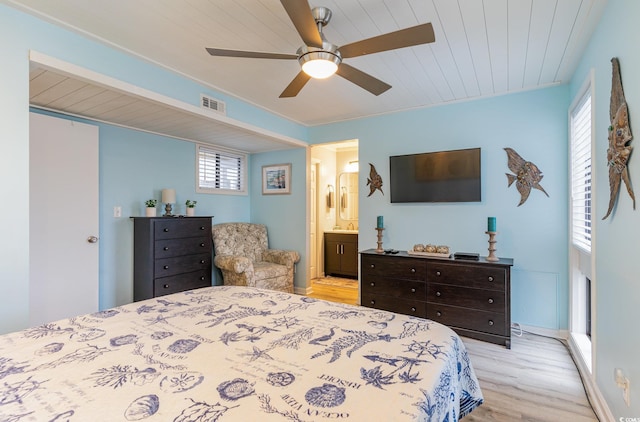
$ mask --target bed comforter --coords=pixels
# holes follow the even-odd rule
[[[356,306],[333,303],[291,294],[244,287],[217,286],[160,297],[0,336],[0,421],[164,421],[187,422],[271,420],[286,421],[456,421],[483,402],[479,385],[462,341],[452,330],[433,321]]]

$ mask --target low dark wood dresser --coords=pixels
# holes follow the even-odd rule
[[[138,301],[164,295],[212,285],[212,237],[211,233],[212,217],[206,217],[131,217],[134,222],[134,301]]]
[[[510,347],[511,338],[510,299],[510,272],[514,260],[507,258],[501,258],[495,262],[486,261],[486,257],[481,257],[479,261],[428,257],[411,255],[404,251],[394,254],[380,254],[371,249],[361,252],[361,305],[430,319],[448,326],[461,335]]]

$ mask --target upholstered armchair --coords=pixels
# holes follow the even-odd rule
[[[294,265],[301,258],[297,252],[284,250],[268,249],[268,240],[266,225],[249,223],[222,223],[212,226],[212,234],[215,254],[214,265],[221,270],[225,285],[236,285],[257,287],[294,293]]]

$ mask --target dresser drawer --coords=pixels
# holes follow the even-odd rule
[[[369,294],[362,292],[361,295],[361,304],[364,306],[408,315],[412,315],[417,317],[426,318],[426,303],[422,301],[410,300],[405,299],[401,300],[392,297],[379,295]]]
[[[449,284],[477,288],[497,290],[505,290],[505,284],[507,277],[505,268],[496,267],[489,267],[485,265],[475,265],[442,263],[434,261],[427,264],[427,283]]]
[[[212,261],[211,254],[200,254],[196,255],[190,255],[159,259],[155,260],[154,266],[155,278],[170,276],[196,270],[204,270],[211,267]]]
[[[165,277],[154,280],[154,296],[161,296],[179,292],[198,288],[211,286],[211,274],[207,271],[196,271],[175,276]]]
[[[210,219],[200,218],[173,218],[167,217],[164,219],[155,220],[154,229],[155,240],[178,238],[207,236],[211,238],[211,224]]]
[[[185,238],[169,239],[159,240],[155,242],[155,259],[202,253],[211,253],[211,237],[189,237]]]
[[[469,288],[465,288],[452,285],[430,283],[427,289],[427,301],[438,304],[442,304],[493,312],[504,312],[505,308],[505,291]]]
[[[422,281],[383,278],[379,276],[373,276],[369,275],[362,279],[361,289],[363,293],[372,294],[377,296],[382,295],[405,299],[426,301],[426,283]]]
[[[385,256],[379,256],[363,255],[361,259],[361,265],[362,273],[366,275],[384,276],[390,278],[398,278],[416,280],[425,280],[427,266],[424,260],[413,258],[409,258]]]
[[[427,306],[427,317],[432,320],[454,328],[458,327],[488,333],[505,336],[509,334],[509,327],[506,326],[504,313],[489,312],[472,309],[462,309],[458,307],[439,304],[435,304],[430,302]]]

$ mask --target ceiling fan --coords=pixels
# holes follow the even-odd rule
[[[343,62],[343,59],[434,42],[435,38],[431,23],[423,24],[366,39],[338,47],[325,39],[322,28],[330,22],[332,11],[325,7],[310,8],[307,0],[280,0],[304,43],[295,54],[288,54],[205,48],[213,56],[267,59],[296,59],[303,68],[280,95],[279,98],[295,97],[311,78],[327,78],[335,73],[377,96],[391,88],[388,84]]]

